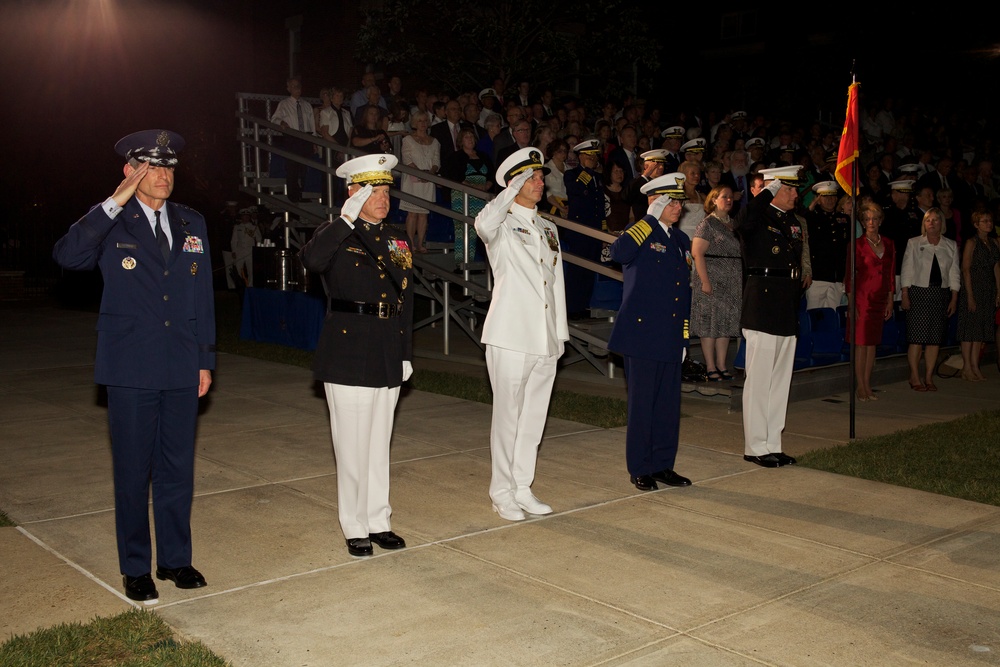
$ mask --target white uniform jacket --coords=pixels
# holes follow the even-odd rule
[[[512,203],[504,220],[495,223],[476,220],[475,226],[479,236],[485,242],[495,281],[491,304],[483,328],[482,343],[497,347],[540,356],[562,355],[565,341],[569,339],[562,260],[556,226],[538,215],[537,210]]]

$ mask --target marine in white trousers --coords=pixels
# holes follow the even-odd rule
[[[796,336],[779,336],[743,328],[743,334],[746,339],[746,380],[742,396],[745,443],[745,454],[749,456],[764,456],[782,451],[781,434],[784,429],[797,340]]]
[[[389,448],[394,419],[394,413],[400,391],[400,386],[374,388],[324,383],[330,414],[331,431],[337,466],[338,510],[341,527],[347,539],[368,538],[369,534],[390,531],[391,507],[389,503]]]

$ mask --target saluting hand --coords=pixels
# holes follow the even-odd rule
[[[491,227],[498,224],[504,220],[510,206],[524,185],[530,178],[534,172],[534,168],[528,168],[509,182],[506,188],[499,193],[496,197],[485,205],[476,218],[477,225]]]
[[[345,201],[341,208],[341,215],[347,222],[352,229],[355,228],[353,224],[373,190],[372,184],[368,184],[361,188]]]
[[[134,194],[138,185],[145,176],[149,167],[149,162],[141,162],[138,168],[127,166],[130,171],[119,185],[113,194],[112,197],[119,206],[124,207]]]
[[[650,204],[647,210],[647,214],[652,216],[658,222],[664,210],[671,200],[667,195],[661,195]]]

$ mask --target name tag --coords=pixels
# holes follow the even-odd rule
[[[116,248],[121,249],[137,249],[137,244],[124,243],[118,242],[120,243],[116,243]]]

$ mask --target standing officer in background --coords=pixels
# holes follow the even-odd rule
[[[315,379],[323,382],[330,412],[331,431],[337,466],[339,519],[350,555],[357,557],[373,556],[372,542],[385,550],[405,548],[404,540],[391,531],[389,495],[389,447],[400,386],[412,374],[412,251],[409,239],[383,222],[389,211],[389,191],[397,158],[388,154],[374,154],[349,160],[337,169],[337,175],[347,180],[349,196],[336,220],[322,224],[299,254],[306,269],[321,274],[328,301],[326,318],[313,365]]]
[[[474,224],[480,238],[484,241],[495,280],[490,307],[483,328],[482,341],[486,346],[486,359],[494,396],[491,432],[492,476],[489,490],[495,512],[508,521],[525,520],[525,512],[537,515],[550,514],[553,508],[537,499],[530,489],[559,357],[563,354],[565,341],[569,340],[561,255],[556,225],[539,216],[536,207],[544,193],[544,169],[540,150],[529,146],[512,154],[498,169],[496,181],[504,190],[479,213]]]
[[[679,440],[681,369],[688,345],[692,258],[688,236],[671,226],[680,220],[685,199],[683,173],[672,173],[655,178],[641,188],[649,203],[647,214],[627,229],[611,246],[611,258],[623,265],[623,301],[608,344],[609,349],[623,355],[627,385],[628,407],[626,454],[630,480],[640,491],[656,490],[658,480],[670,486],[689,486],[692,482],[673,471]]]
[[[191,510],[193,495],[194,446],[198,399],[208,393],[215,364],[215,327],[212,273],[205,220],[197,211],[168,201],[174,186],[174,169],[185,140],[171,131],[151,130],[130,134],[115,145],[116,152],[126,158],[125,178],[109,198],[76,222],[54,247],[55,262],[70,270],[100,269],[105,283],[99,315],[95,381],[106,386],[113,461],[118,555],[127,598],[152,605],[159,597],[150,573],[152,558],[148,508],[151,481],[156,534],[157,579],[173,581],[180,589],[206,586],[204,576],[192,566]]]
[[[802,294],[803,255],[805,231],[793,212],[798,196],[797,189],[801,184],[798,175],[799,165],[761,170],[766,186],[760,193],[747,202],[746,215],[736,221],[735,230],[741,238],[747,278],[744,291],[741,324],[746,341],[746,379],[743,395],[743,418],[745,437],[745,460],[764,467],[774,468],[795,463],[795,459],[782,452],[781,433],[784,428],[797,338],[799,305]]]
[[[602,176],[597,170],[601,148],[600,140],[592,139],[577,144],[572,150],[579,156],[580,166],[567,170],[563,176],[567,194],[568,210],[568,219],[596,230],[601,230],[605,219],[605,198]],[[568,262],[564,263],[567,307],[570,319],[582,319],[587,316],[592,296],[595,277],[592,271]],[[564,250],[584,259],[597,263],[601,260],[602,240],[581,233],[566,230],[562,240]]]
[[[630,183],[627,189],[626,198],[632,209],[634,220],[638,221],[646,215],[649,201],[649,197],[644,193],[643,188],[651,181],[663,175],[667,156],[665,149],[654,149],[641,154],[643,165],[641,174]]]

